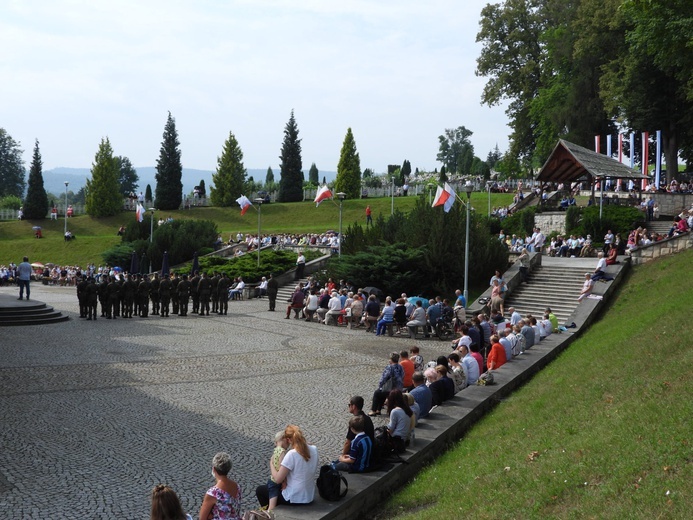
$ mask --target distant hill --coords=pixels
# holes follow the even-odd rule
[[[43,172],[44,186],[47,192],[54,194],[61,194],[65,192],[64,182],[69,182],[68,191],[77,192],[86,184],[86,179],[91,177],[90,168],[69,168],[59,167]],[[182,178],[184,194],[191,193],[194,187],[199,184],[200,180],[204,180],[208,190],[212,183],[212,177],[213,171],[183,168]],[[139,187],[143,192],[149,183],[154,191],[156,185],[155,176],[156,171],[155,167],[135,167],[139,178]],[[252,176],[256,182],[264,182],[267,169],[247,169],[248,177]],[[336,178],[336,172],[320,171],[320,182],[324,176],[329,183]],[[279,180],[279,168],[274,169],[275,180]],[[307,179],[308,171],[303,172]]]

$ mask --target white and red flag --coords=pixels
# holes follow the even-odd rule
[[[145,209],[144,208],[139,202],[136,208],[136,217],[138,222],[143,222],[144,218]]]
[[[442,205],[446,213],[450,211],[450,210],[454,204],[456,197],[456,193],[452,187],[446,182],[443,188],[438,185],[435,198],[433,202],[432,207],[434,207]]]
[[[244,195],[240,195],[242,196],[235,200],[240,205],[241,209],[241,215],[244,215],[246,212],[252,205],[251,201]]]
[[[318,207],[322,201],[333,197],[332,193],[327,186],[328,185],[324,185],[318,189],[314,202],[316,203],[316,207]]]

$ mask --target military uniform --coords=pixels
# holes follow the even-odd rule
[[[153,279],[150,283],[149,292],[149,296],[151,300],[152,304],[152,315],[159,315],[160,303],[159,291],[160,281],[158,273],[154,273]]]
[[[148,276],[144,275],[142,280],[139,284],[138,289],[138,296],[140,308],[140,317],[148,317],[149,305],[149,289],[150,285],[149,281]]]
[[[212,303],[211,312],[215,313],[219,313],[219,297],[218,284],[221,278],[217,271],[214,276],[210,279],[211,285],[211,299]]]
[[[172,305],[172,314],[179,314],[179,300],[177,294],[177,287],[181,280],[176,273],[172,273],[171,285]]]
[[[94,279],[91,277],[85,289],[85,293],[87,316],[87,320],[96,320],[97,307],[99,288],[96,284]]]
[[[179,303],[179,316],[187,316],[188,310],[188,306],[189,296],[191,288],[191,282],[187,280],[187,275],[183,275],[183,279],[178,283],[177,288],[177,292]]]
[[[129,275],[124,283],[122,289],[123,295],[124,307],[123,318],[132,318],[134,305],[135,297],[137,290],[137,283],[133,279],[133,275]]]
[[[87,311],[86,290],[88,283],[85,276],[77,283],[76,287],[79,306],[80,318],[84,318],[87,317]]]
[[[198,283],[197,288],[198,296],[200,304],[200,314],[209,316],[210,314],[211,281],[206,274],[203,274]]]
[[[267,293],[269,301],[269,311],[275,311],[276,301],[278,290],[279,285],[276,279],[270,275],[270,279],[268,280],[267,289]]]
[[[231,281],[227,274],[225,272],[220,279],[217,286],[218,295],[219,303],[219,314],[227,315],[228,311],[228,307],[229,289]]]
[[[172,285],[169,279],[168,275],[164,275],[162,280],[160,281],[159,288],[160,308],[162,317],[169,317],[169,306],[171,297],[171,293]]]
[[[195,314],[199,312],[199,300],[198,285],[201,278],[197,272],[190,281],[190,292],[192,299],[192,313]]]

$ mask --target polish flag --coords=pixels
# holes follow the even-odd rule
[[[314,202],[316,203],[316,207],[318,207],[322,201],[326,200],[327,199],[332,198],[332,193],[327,186],[328,185],[325,185],[318,189]]]
[[[145,209],[139,202],[136,208],[136,217],[138,222],[143,222],[144,218]]]
[[[438,185],[435,198],[433,202],[432,207],[434,207],[442,205],[446,213],[450,211],[450,210],[454,204],[456,197],[456,193],[452,187],[446,182],[443,188]]]
[[[244,215],[246,212],[252,205],[251,201],[244,195],[240,195],[242,196],[235,200],[240,205],[241,209],[241,215]]]

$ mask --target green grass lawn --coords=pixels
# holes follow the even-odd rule
[[[101,253],[119,242],[120,238],[115,235],[120,225],[126,225],[135,219],[135,212],[125,212],[114,217],[96,219],[86,216],[80,216],[68,219],[68,228],[78,239],[64,243],[64,220],[10,221],[0,222],[0,265],[13,261],[18,264],[24,255],[28,255],[31,261],[84,266],[91,261],[97,265],[103,263]],[[323,232],[329,229],[339,230],[339,207],[331,201],[325,201],[318,207],[312,202],[270,204],[262,206],[262,233],[294,233]],[[256,233],[258,224],[257,212],[251,209],[242,217],[238,206],[228,208],[208,207],[191,208],[187,210],[156,212],[156,219],[170,216],[174,218],[208,219],[214,221],[225,240],[231,234],[235,235],[240,231],[244,233]],[[374,198],[372,199],[346,200],[343,204],[343,230],[356,221],[365,224],[365,207],[371,205],[373,218],[377,219],[378,215],[389,216],[391,211],[391,198]],[[472,206],[483,215],[487,212],[488,198],[486,193],[474,193],[472,197]],[[394,198],[395,209],[406,213],[414,207],[416,196]],[[509,204],[512,200],[512,194],[491,194],[492,206]],[[33,225],[42,225],[44,238],[39,240],[34,237]]]
[[[461,441],[402,490],[377,515],[377,519],[464,518],[509,519],[513,518],[676,519],[690,517],[693,501],[690,483],[693,476],[693,330],[687,313],[693,306],[693,293],[675,273],[687,273],[693,263],[693,250],[634,268],[607,313],[560,357],[478,423]]]

